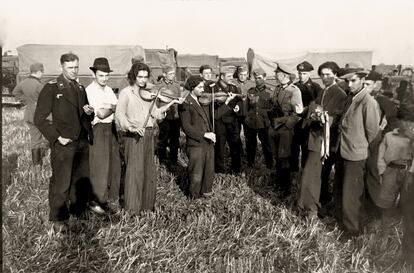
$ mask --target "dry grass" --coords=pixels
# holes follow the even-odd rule
[[[48,218],[48,206],[47,202],[48,182],[51,170],[49,161],[41,170],[31,168],[26,127],[22,121],[22,110],[5,109],[3,113],[3,163],[13,152],[18,154],[18,166],[10,181],[3,181],[3,272],[406,272],[400,260],[401,234],[399,226],[385,233],[372,232],[346,242],[338,240],[340,234],[330,218],[321,222],[310,222],[293,214],[294,200],[279,201],[269,182],[275,174],[257,169],[248,174],[247,179],[229,175],[217,175],[214,186],[214,195],[209,199],[190,201],[183,195],[178,185],[182,180],[159,166],[156,211],[149,213],[143,213],[138,217],[132,217],[124,212],[107,219],[102,219],[92,215],[89,220],[70,220],[71,230],[66,236],[53,233]]]

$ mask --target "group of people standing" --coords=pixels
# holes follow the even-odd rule
[[[116,96],[107,83],[111,70],[107,58],[97,58],[91,68],[95,79],[86,89],[76,81],[79,67],[79,59],[73,52],[61,55],[62,75],[35,91],[39,96],[33,118],[29,122],[34,129],[38,128],[50,143],[52,174],[49,190],[50,220],[62,229],[67,229],[70,213],[81,218],[88,203],[90,209],[101,215],[112,210],[110,201],[118,200],[122,191],[125,209],[134,214],[154,208],[156,192],[156,169],[154,154],[158,155],[160,162],[172,167],[176,166],[179,146],[180,127],[186,136],[186,152],[188,159],[188,196],[192,198],[207,197],[212,194],[214,174],[226,172],[226,142],[230,149],[231,173],[243,176],[241,131],[245,135],[247,167],[255,167],[256,161],[257,137],[261,143],[265,164],[268,169],[276,169],[275,183],[280,189],[281,199],[291,195],[293,179],[299,182],[298,206],[311,218],[318,218],[323,208],[333,201],[335,205],[334,215],[346,234],[357,235],[363,230],[363,210],[369,202],[372,210],[386,216],[388,209],[395,208],[400,194],[399,204],[404,214],[407,247],[414,253],[413,217],[414,121],[412,105],[402,104],[398,107],[388,98],[381,93],[379,73],[355,69],[342,70],[335,62],[325,62],[319,66],[317,72],[323,83],[322,87],[309,78],[314,66],[305,61],[297,65],[299,79],[295,84],[292,80],[296,72],[279,62],[275,71],[277,86],[271,89],[266,83],[267,73],[260,68],[253,70],[254,81],[249,81],[247,67],[221,66],[217,81],[212,80],[213,69],[207,65],[200,66],[199,75],[191,75],[182,87],[175,80],[175,68],[165,67],[161,81],[154,86],[148,82],[151,72],[148,66],[141,61],[133,62],[127,77],[129,84]],[[330,178],[334,167],[335,173],[333,191],[330,190]],[[40,64],[35,64],[32,72],[42,71]],[[28,78],[37,84],[36,74]],[[121,176],[124,176],[124,185],[120,186]],[[121,171],[122,160],[126,171]],[[120,154],[120,142],[124,148]]]

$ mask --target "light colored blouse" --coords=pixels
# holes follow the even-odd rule
[[[134,85],[135,86],[128,86],[121,90],[119,95],[118,102],[115,114],[115,119],[118,129],[124,131],[128,131],[128,129],[131,125],[139,128],[143,128],[145,120],[149,112],[152,102],[143,100],[139,94],[138,87]],[[152,127],[156,124],[157,120],[162,120],[165,116],[165,112],[162,112],[155,104],[152,109],[148,122],[145,127]]]

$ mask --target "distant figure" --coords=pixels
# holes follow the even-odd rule
[[[51,146],[51,155],[52,175],[49,188],[49,205],[50,209],[49,220],[53,222],[55,231],[68,231],[68,222],[70,213],[79,218],[83,216],[90,193],[89,166],[89,144],[94,142],[91,122],[94,118],[94,109],[89,104],[84,87],[77,82],[79,67],[79,57],[72,53],[62,54],[60,61],[63,72],[58,78],[47,83],[41,91],[35,113],[34,122],[37,127],[49,141]],[[52,113],[53,123],[49,122],[48,117]]]
[[[159,123],[159,130],[157,146],[157,152],[160,163],[164,164],[172,170],[176,169],[177,165],[180,133],[181,124],[178,112],[178,105],[173,105],[168,109],[166,117]],[[163,68],[163,79],[156,85],[156,89],[164,88],[164,92],[168,92],[172,97],[179,98],[181,94],[180,84],[176,81],[176,72],[174,67],[168,66]],[[169,152],[167,155],[167,148],[169,148]],[[162,106],[162,102],[157,106]]]
[[[42,134],[34,124],[34,113],[36,108],[38,97],[43,87],[41,81],[44,71],[43,64],[39,63],[33,63],[30,67],[30,76],[21,82],[15,87],[13,91],[13,95],[26,106],[24,114],[24,120],[27,124],[29,128],[30,142],[31,153],[32,159],[32,163],[34,166],[43,164],[43,158],[48,145],[46,140],[42,136]]]

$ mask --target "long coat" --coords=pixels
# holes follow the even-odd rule
[[[358,161],[367,159],[368,155],[368,146],[377,136],[380,130],[380,115],[377,103],[373,97],[369,93],[367,89],[363,89],[354,97],[348,97],[350,105],[347,109],[345,106],[345,111],[341,119],[340,129],[340,151],[342,158],[351,161]]]
[[[328,111],[330,126],[330,152],[336,152],[338,147],[339,142],[338,135],[338,123],[345,106],[346,93],[336,84],[320,92],[317,97],[315,103],[320,105],[323,107],[324,111]],[[309,135],[308,144],[308,150],[316,152],[320,152],[323,139],[323,128],[319,124],[313,125],[312,123],[311,128]]]
[[[91,144],[93,140],[93,135],[91,123],[95,114],[87,115],[84,113],[83,106],[88,104],[87,96],[84,87],[76,83],[72,87],[70,84],[64,77],[62,74],[56,79],[46,84],[40,93],[34,117],[34,123],[50,143],[55,143],[60,136],[74,140],[79,139],[82,129],[86,130],[89,141]],[[50,114],[51,114],[53,121],[50,121]]]

